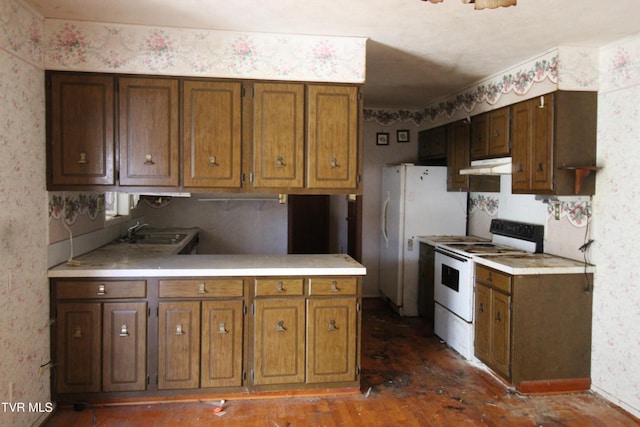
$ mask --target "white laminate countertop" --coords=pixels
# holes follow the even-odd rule
[[[179,245],[167,245],[124,243],[111,243],[74,259],[74,263],[63,263],[48,270],[48,278],[95,277],[195,277],[205,276],[210,277],[233,276],[302,276],[325,275],[366,275],[366,268],[346,254],[298,255],[177,255],[190,239],[186,239]]]
[[[587,263],[549,254],[541,253],[535,253],[531,254],[499,255],[490,255],[474,257],[475,264],[481,264],[512,275],[558,274],[592,273],[595,272],[595,266]]]

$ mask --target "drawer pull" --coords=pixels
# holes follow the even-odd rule
[[[103,296],[107,294],[104,284],[100,284],[99,286],[98,284],[98,290],[97,295],[99,296]]]
[[[275,166],[278,168],[285,167],[285,164],[282,156],[278,156],[276,159]]]
[[[206,289],[206,283],[203,282],[198,285],[198,294],[205,294],[209,292]]]
[[[226,327],[225,322],[221,322],[219,323],[218,334],[227,334],[228,332],[227,328]]]
[[[87,164],[88,162],[87,158],[87,154],[84,152],[80,152],[79,155],[79,160],[76,162],[79,164]]]
[[[277,332],[285,332],[286,330],[286,328],[284,326],[284,322],[283,320],[279,320],[277,323],[275,330]]]
[[[492,273],[490,272],[487,278],[488,283],[489,282],[493,282],[493,280]]]
[[[330,166],[331,168],[335,168],[339,167],[338,163],[337,162],[337,158],[334,157],[330,159]]]
[[[183,329],[183,327],[179,322],[176,326],[175,333],[173,334],[178,335],[185,335],[186,333]]]
[[[145,160],[144,164],[147,165],[155,165],[155,163],[152,158],[152,155],[150,154],[146,154],[145,156]]]
[[[337,331],[338,329],[336,325],[336,321],[334,320],[330,320],[329,323],[328,327],[328,331]]]
[[[129,336],[129,334],[128,329],[126,324],[123,324],[121,327],[119,335],[121,337],[125,337]]]
[[[276,291],[280,293],[286,292],[284,285],[282,281],[278,281],[276,285]]]
[[[82,330],[80,326],[76,326],[75,329],[75,331],[72,338],[79,339],[83,338]]]
[[[216,156],[215,155],[211,155],[209,158],[209,163],[207,164],[211,167],[219,166],[216,160]]]
[[[338,288],[337,283],[337,281],[332,281],[330,287],[330,291],[333,292],[340,292],[340,288]]]

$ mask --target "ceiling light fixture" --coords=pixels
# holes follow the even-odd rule
[[[471,3],[475,5],[475,9],[478,10],[487,8],[490,9],[494,9],[498,7],[506,7],[510,6],[515,5],[517,0],[462,0],[462,2],[466,4]],[[440,3],[444,0],[421,0],[424,1],[428,1],[432,3]]]

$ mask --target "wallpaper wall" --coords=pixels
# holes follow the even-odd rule
[[[38,367],[49,361],[49,297],[47,272],[47,195],[45,189],[45,155],[44,92],[41,50],[42,21],[15,0],[0,0],[0,205],[4,207],[0,211],[0,324],[2,328],[0,335],[0,401],[5,402],[46,402],[50,400],[49,371],[38,377]],[[38,413],[4,411],[0,409],[0,426],[31,426],[43,415]]]
[[[640,40],[640,34],[602,49],[600,58],[601,74],[598,111],[598,165],[603,166],[597,177],[597,194],[594,200],[593,237],[595,241],[593,249],[593,260],[597,266],[594,294],[594,318],[592,378],[594,389],[640,417],[640,364],[637,360],[640,353],[640,271],[638,267],[640,252],[640,222],[635,214],[640,196],[640,177],[637,172],[640,161]]]

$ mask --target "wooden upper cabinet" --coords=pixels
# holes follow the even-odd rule
[[[447,125],[447,144],[448,148],[447,161],[447,190],[451,191],[460,190],[469,190],[469,175],[460,175],[460,170],[469,166],[470,124],[465,120],[461,120]]]
[[[48,187],[60,185],[115,185],[114,134],[114,117],[115,111],[114,76],[93,74],[52,73],[48,75],[49,81],[47,94],[48,140],[49,160]]]
[[[307,158],[308,177],[307,187],[311,189],[358,189],[359,159],[359,111],[358,88],[353,86],[308,85],[307,90],[308,113],[307,134]]]
[[[119,79],[119,120],[120,164],[120,184],[126,186],[166,186],[177,187],[179,183],[179,89],[178,79],[164,78],[143,78],[128,77]]]
[[[494,157],[507,156],[510,154],[510,107],[505,107],[472,117],[471,156],[472,160]]]
[[[303,84],[269,83],[254,83],[253,112],[253,186],[257,188],[302,188],[304,184],[304,156],[305,152],[304,135],[305,92]]]
[[[440,126],[433,128],[418,132],[418,157],[420,162],[426,164],[435,164],[446,165],[447,161],[447,126]]]
[[[238,82],[228,82],[193,80],[185,80],[183,84],[183,109],[182,113],[183,133],[183,183],[185,187],[226,188],[239,188],[241,184],[241,148],[242,136],[241,99],[242,85]]]

